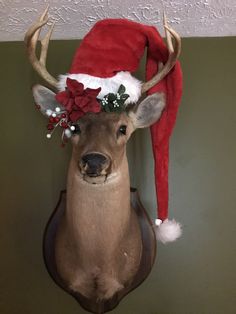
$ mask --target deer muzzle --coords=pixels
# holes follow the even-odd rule
[[[81,159],[79,163],[79,167],[85,181],[87,181],[90,183],[100,183],[105,181],[108,174],[111,163],[110,158],[102,154],[98,153],[89,153],[82,156]]]

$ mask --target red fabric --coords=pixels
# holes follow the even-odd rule
[[[85,114],[91,112],[97,113],[101,111],[101,106],[96,98],[101,90],[101,88],[96,89],[92,89],[88,88],[84,89],[84,85],[76,80],[67,78],[66,83],[66,87],[65,91],[62,91],[56,94],[55,99],[64,106],[69,116],[69,121],[75,122]]]
[[[85,37],[75,55],[70,71],[70,73],[82,73],[100,77],[111,77],[120,71],[128,71],[132,73],[137,70],[140,60],[143,55],[145,47],[148,47],[147,53],[146,76],[147,81],[157,73],[159,62],[165,63],[168,57],[168,52],[165,44],[155,27],[144,25],[124,19],[108,19],[97,22],[92,29]],[[163,92],[166,94],[166,106],[159,121],[151,126],[151,131],[153,151],[155,163],[155,175],[158,211],[158,218],[164,221],[168,216],[168,173],[169,151],[169,138],[175,123],[178,108],[182,92],[182,74],[179,62],[177,63],[170,73],[158,84],[151,89],[148,93]]]
[[[158,84],[148,91],[148,95],[158,92],[164,92],[166,96],[166,106],[158,122],[157,122],[151,126],[151,131],[152,143],[155,165],[155,178],[157,199],[158,211],[158,218],[164,220],[168,218],[168,201],[169,197],[168,188],[168,177],[169,155],[169,141],[176,119],[178,109],[182,94],[182,73],[180,64],[178,61],[175,66],[167,76]],[[168,56],[168,51],[162,39],[156,29],[153,26],[153,31],[149,33],[148,42],[148,47],[146,69],[146,80],[151,79],[158,71],[158,63],[162,61],[163,65],[167,60]]]
[[[82,73],[105,78],[114,76],[117,72],[124,71],[134,72],[138,68],[140,60],[144,52],[147,40],[146,36],[145,29],[150,27],[124,19],[107,19],[97,22],[95,25],[84,38],[76,52],[69,73]]]
[[[179,62],[174,66],[175,67],[167,77],[159,84],[150,91],[149,90],[149,94],[159,91],[164,91],[166,95],[166,107],[159,121],[151,126],[151,131],[153,151],[155,163],[155,178],[157,199],[158,211],[158,219],[164,220],[168,218],[168,177],[169,155],[169,139],[176,121],[176,117],[182,93],[182,75],[181,68]],[[152,77],[151,73],[153,69],[149,68],[147,76],[149,75]]]

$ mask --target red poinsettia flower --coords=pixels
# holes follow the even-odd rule
[[[55,97],[57,101],[63,105],[67,110],[70,121],[75,122],[85,114],[89,112],[97,113],[101,111],[101,106],[96,98],[101,90],[101,88],[96,89],[92,89],[88,88],[84,89],[84,85],[73,79],[67,78],[66,83],[66,87],[65,91],[57,93]]]

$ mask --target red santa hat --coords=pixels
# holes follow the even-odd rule
[[[146,80],[150,80],[158,71],[159,63],[165,64],[168,58],[168,50],[160,35],[155,27],[145,25],[124,19],[107,19],[98,22],[94,26],[84,38],[76,52],[69,73],[65,75],[60,75],[58,87],[59,90],[64,90],[66,85],[66,80],[68,77],[83,83],[85,88],[89,87],[94,89],[101,88],[98,98],[102,98],[109,93],[116,93],[121,83],[125,86],[126,92],[130,97],[126,100],[126,104],[137,102],[141,95],[141,91],[142,83],[130,74],[137,70],[146,47],[147,47]],[[155,178],[158,210],[157,229],[157,236],[163,243],[175,240],[181,233],[181,225],[173,220],[168,220],[168,172],[169,150],[169,139],[174,126],[182,92],[182,75],[180,65],[178,61],[169,74],[160,82],[148,91],[148,95],[158,92],[164,92],[166,96],[166,106],[159,121],[151,126],[151,131],[153,151],[155,164]]]

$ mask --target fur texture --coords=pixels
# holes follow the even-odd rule
[[[47,116],[46,112],[49,110],[55,111],[55,108],[58,107],[62,110],[65,110],[62,105],[57,102],[55,98],[55,93],[53,92],[49,89],[41,85],[37,84],[38,85],[33,86],[32,90],[34,99],[36,104],[40,106],[40,108],[39,108],[41,113]]]
[[[165,244],[166,243],[175,241],[178,238],[182,235],[182,231],[181,224],[177,222],[174,220],[170,220],[166,219],[158,226],[156,226],[156,236],[159,241]]]
[[[160,117],[163,110],[165,106],[165,95],[162,93],[156,93],[154,94],[149,96],[144,99],[139,105],[136,111],[130,111],[129,114],[135,128],[143,128],[148,127],[157,121]]]
[[[130,204],[130,186],[128,164],[126,154],[126,143],[133,130],[131,122],[126,114],[107,113],[103,112],[98,114],[90,114],[80,119],[81,134],[72,137],[73,151],[68,173],[67,190],[67,201],[65,215],[60,224],[56,240],[56,262],[58,271],[61,277],[70,287],[73,291],[81,293],[88,298],[103,299],[109,299],[123,287],[129,286],[138,270],[142,251],[142,243],[140,230],[136,214]],[[97,182],[98,177],[93,178],[95,185],[84,180],[84,175],[81,160],[84,155],[93,152],[102,154],[110,160],[109,168],[103,168],[108,178],[104,183]],[[117,138],[117,132],[122,124],[127,125],[127,134]]]
[[[101,92],[99,93],[98,98],[102,98],[109,93],[117,93],[119,87],[122,83],[126,88],[126,92],[130,97],[126,100],[126,104],[133,103],[137,102],[141,95],[141,86],[142,82],[135,78],[130,73],[125,71],[121,71],[112,77],[106,78],[101,78],[86,74],[70,74],[60,75],[59,78],[58,88],[60,92],[65,89],[66,84],[66,80],[68,77],[72,79],[76,79],[78,82],[83,83],[85,88],[89,88],[96,89],[100,87],[102,88]]]

